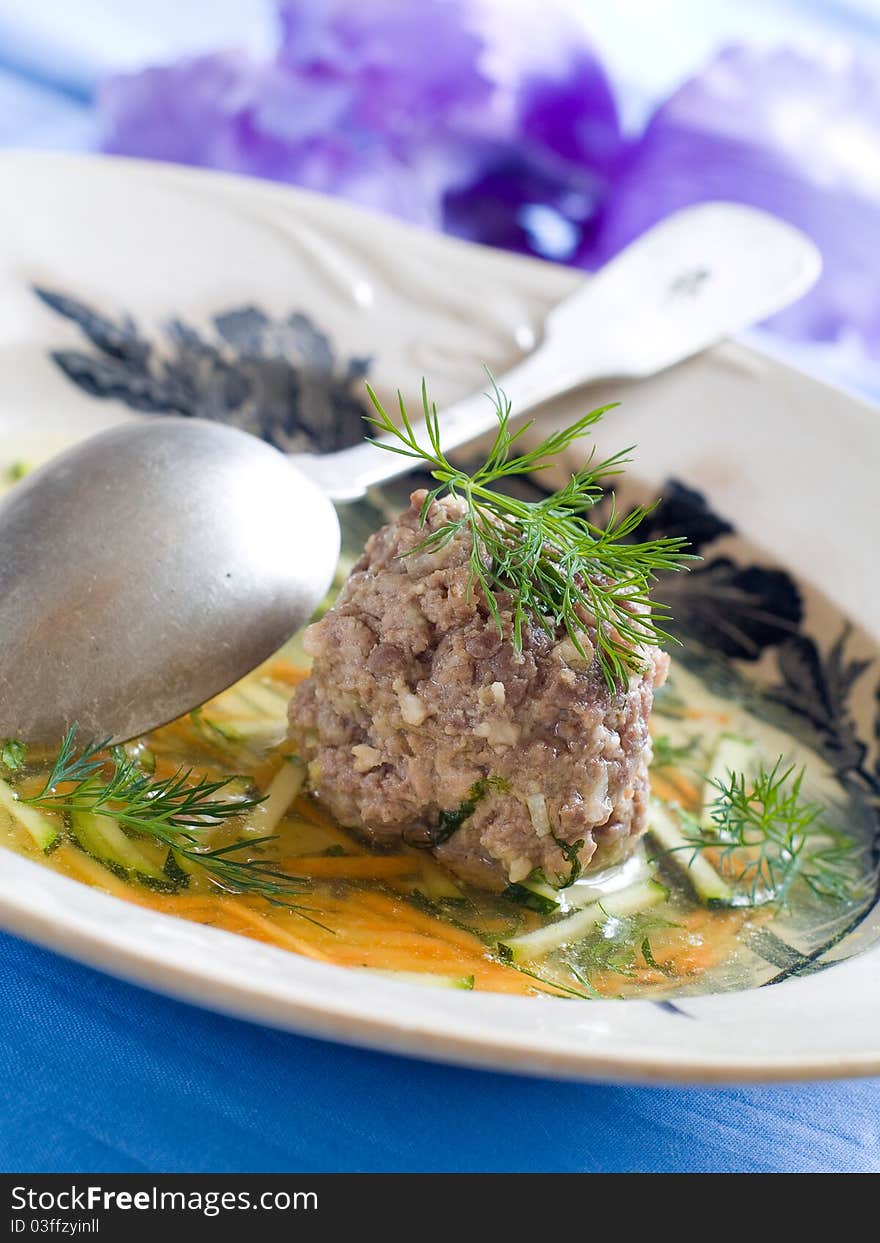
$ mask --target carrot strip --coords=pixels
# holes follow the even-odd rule
[[[352,967],[363,966],[440,975],[474,976],[476,987],[526,996],[535,990],[528,981],[506,967],[490,961],[478,939],[382,895],[359,893],[358,898],[366,898],[366,918],[350,918],[357,913],[357,904],[342,902],[331,904],[336,909],[321,913],[332,923],[339,917],[338,938],[318,928],[304,926],[302,935],[295,934],[232,896],[194,895],[163,895],[129,885],[71,846],[62,845],[55,853],[69,874],[141,906],[221,928],[319,961]],[[377,923],[376,914],[388,916],[388,922]]]
[[[283,948],[291,949],[307,957],[327,962],[334,961],[308,941],[289,932],[252,909],[237,899],[227,897],[220,900],[225,908],[256,933],[262,934],[259,939],[265,939]]]
[[[329,837],[340,845],[361,855],[367,855],[367,851],[354,837],[338,826],[321,812],[310,798],[301,796],[293,802],[291,809],[294,814],[314,825],[326,831]]]
[[[204,759],[200,762],[217,764],[217,747],[208,742],[198,731],[188,717],[182,717],[165,725],[155,732],[153,737],[154,743],[160,747],[165,747],[170,744],[181,743],[188,749],[195,748]]]
[[[72,846],[60,844],[49,857],[54,865],[63,864],[64,871],[75,879],[90,886],[102,889],[120,898],[130,899],[132,895],[132,886],[115,875],[87,854]]]
[[[336,924],[337,932],[344,932],[346,942],[360,945],[363,940],[382,948],[403,951],[416,957],[457,957],[467,956],[468,952],[440,939],[432,937],[428,934],[403,928],[390,926],[384,930],[363,928],[358,935],[353,935],[348,927],[343,930]]]
[[[668,774],[651,771],[650,775],[651,789],[654,794],[664,802],[679,804],[683,802],[683,792],[677,783],[672,780]],[[693,801],[700,802],[698,793]]]
[[[710,719],[716,721],[722,725],[728,724],[730,720],[729,714],[723,712],[709,711],[703,709],[687,707],[682,710],[681,715],[683,719],[693,720]]]
[[[303,817],[319,827],[327,829],[340,831],[338,826],[323,813],[313,799],[307,796],[300,796],[295,801],[293,805],[295,811]]]
[[[423,913],[409,903],[373,892],[361,891],[357,896],[362,905],[381,914],[387,914],[397,923],[400,919],[416,928],[426,931],[431,935],[445,940],[463,949],[473,952],[483,952],[482,942],[473,934],[457,928],[446,922]]]
[[[273,661],[263,669],[266,676],[290,686],[296,686],[308,676],[308,670],[282,659]]]
[[[281,860],[281,868],[288,873],[319,878],[370,879],[410,875],[418,871],[418,863],[405,856],[382,856],[359,855],[355,856],[290,856]]]
[[[473,974],[479,963],[461,959],[453,955],[441,956],[430,958],[416,958],[405,952],[386,949],[372,945],[365,945],[361,947],[349,946],[332,955],[332,961],[342,966],[357,965],[373,965],[393,970],[430,970],[437,973],[457,976]]]
[[[482,960],[486,949],[478,938],[430,916],[424,915],[407,903],[395,903],[392,899],[364,890],[359,890],[342,901],[321,900],[321,908],[326,920],[340,935],[340,941],[354,941],[364,938],[373,943],[382,943],[388,949],[406,947],[410,954],[426,956],[451,953]]]
[[[675,770],[668,775],[670,779],[680,792],[687,805],[695,807],[699,806],[701,799],[701,792],[693,782],[686,776],[678,770]]]
[[[145,899],[145,904],[154,905],[159,909],[163,909],[171,913],[179,913],[187,915],[193,912],[204,912],[210,914],[216,914],[222,907],[224,900],[209,893],[185,895],[171,894],[167,895],[153,894],[148,895]]]

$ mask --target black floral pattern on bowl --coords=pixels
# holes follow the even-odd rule
[[[230,307],[212,316],[209,331],[199,330],[178,317],[167,320],[160,340],[149,340],[129,314],[113,318],[67,294],[37,286],[33,291],[52,310],[76,324],[92,348],[52,350],[51,358],[74,383],[91,396],[118,399],[135,410],[221,420],[262,437],[286,452],[327,452],[357,443],[362,438],[365,407],[360,395],[370,359],[354,357],[340,362],[327,335],[320,331],[306,314],[295,310],[276,320],[255,306]]]

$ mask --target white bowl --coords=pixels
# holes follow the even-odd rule
[[[301,191],[209,173],[101,158],[5,154],[0,163],[9,192],[0,203],[0,420],[4,459],[41,454],[133,414],[132,405],[202,402],[224,360],[235,373],[250,332],[264,355],[281,348],[312,377],[295,398],[299,417],[319,416],[329,395],[355,394],[365,359],[378,390],[414,392],[425,373],[440,404],[480,386],[484,361],[498,373],[535,342],[544,313],[582,278],[574,272],[429,235]],[[435,990],[316,963],[224,932],[151,912],[108,897],[3,849],[0,871],[0,920],[5,928],[105,971],[205,1006],[297,1031],[452,1062],[573,1077],[651,1080],[725,1081],[880,1073],[880,952],[852,953],[876,934],[877,911],[823,958],[827,971],[807,963],[771,988],[684,999],[675,1009],[646,1001],[568,1001]],[[711,555],[784,568],[803,594],[805,608],[786,639],[763,646],[742,666],[767,683],[786,677],[821,745],[866,798],[877,799],[876,710],[880,616],[874,528],[880,424],[875,410],[737,344],[727,344],[639,386],[605,385],[597,398],[620,397],[624,403],[603,432],[614,444],[638,442],[637,480],[655,489],[671,477],[699,490],[736,531],[712,543]],[[198,328],[204,341],[225,342],[188,388],[162,378],[161,350],[181,357],[166,328],[174,317]],[[144,341],[164,343],[145,368],[132,344],[137,329]],[[737,612],[736,583],[717,581],[721,611]],[[584,397],[555,404],[548,421],[584,409]],[[224,391],[233,417],[246,422],[256,411]],[[127,313],[134,318],[121,342],[107,331]],[[216,323],[218,313],[248,307],[258,311]],[[848,662],[862,658],[870,664],[848,680]]]

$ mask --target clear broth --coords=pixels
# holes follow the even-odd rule
[[[755,987],[794,971],[813,970],[871,906],[872,892],[869,875],[848,900],[830,905],[813,898],[806,887],[794,888],[789,906],[711,909],[699,902],[683,868],[661,854],[649,867],[650,840],[628,869],[653,874],[667,892],[649,911],[623,920],[601,913],[585,934],[533,959],[511,961],[507,945],[512,939],[565,919],[589,901],[609,901],[628,878],[619,871],[580,881],[560,894],[560,908],[551,915],[527,908],[520,899],[470,889],[426,853],[402,845],[397,851],[377,850],[329,820],[308,794],[296,798],[279,824],[274,841],[257,848],[261,856],[301,879],[300,910],[270,904],[258,897],[226,892],[195,873],[178,893],[163,893],[125,876],[81,848],[68,825],[57,848],[42,854],[9,812],[0,808],[0,841],[53,869],[125,900],[253,938],[319,961],[355,969],[392,973],[429,984],[528,995],[667,999],[672,996]],[[652,770],[653,795],[670,804],[698,811],[703,773],[719,733],[736,732],[755,739],[769,763],[778,755],[807,768],[808,793],[828,807],[828,823],[867,845],[873,826],[868,814],[856,807],[821,760],[745,705],[713,691],[690,671],[678,666],[656,702],[653,729],[670,747],[686,749],[686,760]],[[159,778],[184,768],[215,778],[242,775],[262,793],[290,753],[285,738],[287,701],[304,668],[278,658],[192,715],[172,723],[128,747],[131,755],[148,754]],[[205,832],[206,845],[216,846],[236,837],[263,835],[259,807],[224,829]],[[52,757],[30,757],[26,769],[9,780],[26,795],[43,784]]]

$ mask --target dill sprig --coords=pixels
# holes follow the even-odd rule
[[[107,740],[76,746],[76,725],[68,732],[41,791],[20,801],[28,805],[69,815],[82,812],[111,818],[123,827],[151,838],[169,848],[169,873],[182,881],[186,875],[182,862],[198,867],[220,888],[237,893],[257,895],[274,904],[305,911],[292,901],[302,892],[302,880],[279,871],[274,863],[252,856],[275,838],[271,836],[243,838],[211,849],[204,843],[204,835],[255,808],[263,801],[261,796],[232,793],[233,777],[213,780],[182,767],[170,776],[158,779],[144,772],[122,747],[109,745]]]
[[[659,572],[680,569],[687,558],[683,536],[633,542],[632,535],[655,506],[639,507],[619,515],[612,494],[610,512],[603,524],[590,522],[588,514],[605,496],[603,482],[624,472],[630,449],[597,463],[594,451],[561,489],[537,501],[525,501],[499,493],[494,486],[508,479],[545,470],[568,448],[589,434],[611,405],[591,411],[568,427],[551,433],[536,448],[519,451],[519,443],[533,421],[511,431],[511,403],[490,377],[498,427],[485,461],[471,475],[452,464],[442,450],[438,410],[421,387],[428,446],[420,444],[399,393],[400,427],[392,419],[368,384],[368,393],[377,413],[367,421],[386,438],[373,441],[386,450],[425,464],[438,486],[428,493],[421,513],[423,524],[432,503],[445,492],[466,502],[463,514],[430,533],[416,550],[439,551],[461,532],[470,540],[470,584],[480,588],[500,633],[504,633],[498,596],[510,597],[513,607],[512,639],[515,650],[522,650],[523,630],[528,620],[536,620],[549,634],[562,627],[581,654],[586,655],[583,640],[585,626],[595,624],[597,657],[610,690],[625,680],[629,672],[644,669],[643,645],[672,639],[663,627],[668,620],[668,610],[650,599],[650,587]]]
[[[823,819],[825,808],[803,796],[804,768],[785,767],[781,755],[769,769],[762,763],[753,778],[736,771],[712,782],[717,793],[708,808],[709,827],[684,810],[679,812],[687,845],[674,849],[696,853],[709,849],[718,851],[719,869],[735,888],[734,904],[756,906],[774,902],[786,907],[792,887],[798,880],[822,901],[844,902],[850,899],[861,880],[857,846],[851,837],[828,826]]]

